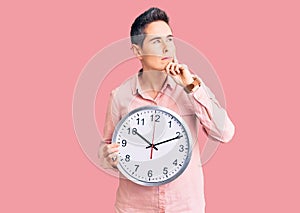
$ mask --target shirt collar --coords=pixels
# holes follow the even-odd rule
[[[132,94],[135,95],[140,92],[140,94],[142,90],[141,87],[139,80],[139,77],[142,73],[143,72],[141,68],[138,73],[138,75],[137,73],[133,79],[132,86]],[[176,84],[176,83],[173,79],[173,78],[168,75],[165,83],[164,84],[163,88],[162,86],[162,91],[166,89],[167,87],[171,89],[172,91],[175,88]]]

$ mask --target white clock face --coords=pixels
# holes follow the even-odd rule
[[[190,161],[192,145],[192,140],[191,135],[187,126],[181,117],[174,112],[166,108],[155,106],[146,106],[135,109],[123,118],[118,124],[114,132],[112,141],[120,144],[120,147],[118,168],[123,175],[132,181],[138,184],[148,186],[152,186],[164,184],[173,180],[181,174],[185,169]]]

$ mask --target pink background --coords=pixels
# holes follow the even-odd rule
[[[236,127],[236,134],[231,143],[220,146],[215,156],[204,166],[207,213],[230,212],[234,213],[247,212],[300,212],[299,199],[299,129],[299,96],[295,92],[300,90],[298,84],[300,38],[299,25],[299,6],[296,0],[274,1],[214,1],[128,0],[120,1],[111,0],[100,3],[100,1],[53,1],[46,3],[39,1],[12,1],[0,4],[0,56],[1,130],[0,137],[1,145],[0,162],[1,166],[0,193],[1,199],[0,212],[112,212],[117,179],[104,173],[88,160],[75,137],[72,120],[72,100],[75,85],[81,71],[90,58],[103,48],[113,42],[128,36],[130,25],[136,15],[152,6],[159,6],[168,12],[176,36],[187,41],[200,50],[211,62],[219,75],[226,95],[227,109]]]

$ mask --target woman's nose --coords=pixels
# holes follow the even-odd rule
[[[168,46],[165,42],[162,42],[162,45],[163,53],[167,53],[169,51]]]

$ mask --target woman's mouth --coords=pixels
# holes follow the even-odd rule
[[[160,60],[165,60],[172,59],[172,57],[164,57]]]

